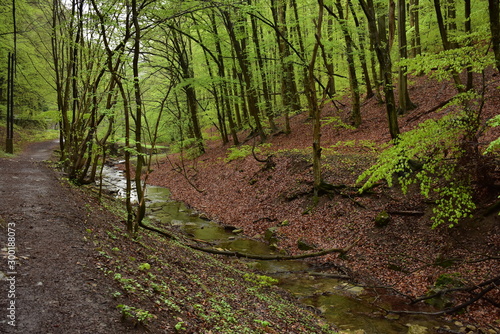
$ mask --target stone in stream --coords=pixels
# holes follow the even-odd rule
[[[426,327],[414,324],[407,324],[405,325],[409,328],[407,334],[424,334],[428,333],[428,328]]]
[[[297,246],[299,250],[305,250],[303,251],[312,250],[318,247],[314,246],[316,245],[307,242],[302,238],[300,238],[297,242]]]

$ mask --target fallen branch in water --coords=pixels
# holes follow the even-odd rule
[[[349,246],[344,248],[335,248],[324,250],[318,252],[296,255],[261,255],[238,252],[239,251],[228,251],[219,249],[202,247],[184,241],[174,234],[158,228],[148,225],[143,222],[141,222],[139,226],[150,231],[157,233],[169,239],[181,242],[184,245],[190,248],[212,254],[221,255],[260,260],[295,260],[321,256],[333,253],[339,253],[340,255],[344,255],[352,249],[361,240],[359,239]]]
[[[404,311],[390,310],[383,309],[388,313],[401,314],[407,314],[430,315],[434,316],[437,315],[452,314],[465,308],[479,300],[483,298],[489,292],[494,289],[497,289],[500,283],[500,276],[484,282],[480,284],[469,288],[470,291],[474,290],[480,287],[485,287],[481,291],[465,302],[454,307],[448,308],[441,311],[433,312]]]
[[[234,251],[229,251],[202,247],[190,244],[185,244],[190,248],[213,254],[231,256],[259,260],[295,260],[322,256],[333,253],[339,253],[340,255],[344,255],[358,243],[359,239],[351,245],[347,247],[343,248],[334,248],[321,251],[313,253],[309,253],[296,255],[263,255],[251,254]]]

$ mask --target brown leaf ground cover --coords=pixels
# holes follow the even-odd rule
[[[279,247],[291,254],[298,254],[297,241],[302,239],[320,249],[348,246],[359,239],[359,243],[344,259],[330,254],[314,261],[338,268],[352,276],[355,281],[368,285],[386,287],[412,298],[423,296],[442,274],[459,277],[467,286],[476,284],[500,274],[500,231],[499,218],[495,213],[484,219],[467,220],[452,229],[442,226],[431,230],[431,206],[416,192],[404,197],[397,187],[378,186],[369,196],[358,197],[352,189],[359,174],[373,163],[382,146],[390,140],[384,105],[373,99],[364,102],[362,108],[363,124],[357,129],[347,129],[329,124],[322,128],[323,164],[323,175],[326,182],[349,187],[321,197],[316,202],[312,196],[312,164],[310,159],[312,142],[312,126],[305,113],[291,117],[292,134],[288,135],[280,134],[268,137],[268,146],[257,155],[264,157],[271,155],[275,166],[267,169],[250,154],[244,158],[227,161],[229,145],[223,146],[220,140],[208,141],[206,153],[196,159],[183,161],[177,153],[157,162],[148,182],[170,188],[175,198],[204,213],[213,220],[244,229],[245,234],[260,238],[269,227],[278,226]],[[399,118],[401,132],[410,130],[426,119],[443,116],[448,110],[430,111],[456,93],[449,83],[437,82],[424,77],[414,77],[409,94],[418,108]],[[467,308],[466,312],[453,316],[457,319],[487,326],[500,326],[500,292],[498,288],[488,294],[490,302],[481,300]],[[347,121],[350,103],[345,99],[323,108],[323,118],[338,116]],[[497,114],[500,98],[494,84],[489,86],[483,118],[487,119]],[[384,209],[392,215],[389,225],[381,228],[375,226],[374,219]],[[484,133],[479,142],[485,144],[499,136],[498,130]],[[470,298],[470,294],[455,295],[453,302],[457,304]],[[491,174],[490,181],[498,184],[498,174]],[[495,197],[490,195],[480,204],[487,205]],[[490,76],[487,82],[494,83],[498,77]],[[184,172],[180,174],[178,166],[185,164]],[[253,145],[253,139],[247,139],[245,145]],[[240,139],[245,138],[249,133],[240,133]],[[216,135],[215,130],[210,130],[208,135]]]

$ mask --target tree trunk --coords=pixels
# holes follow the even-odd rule
[[[314,69],[319,46],[321,38],[321,32],[323,16],[323,11],[324,5],[323,0],[318,0],[319,7],[318,20],[316,23],[316,33],[315,35],[316,41],[308,68],[308,85],[306,88],[306,95],[307,95],[312,116],[313,128],[313,171],[314,195],[316,198],[319,194],[322,182],[321,167],[321,122],[320,124],[321,116],[321,110],[318,104],[314,76]]]
[[[399,108],[398,112],[400,115],[405,114],[409,110],[415,109],[415,107],[410,98],[408,90],[407,77],[407,66],[399,66],[399,80],[398,84],[399,90]],[[398,0],[398,35],[399,53],[400,59],[408,59],[407,49],[406,28],[406,0]]]
[[[261,73],[263,95],[264,99],[263,103],[264,107],[264,113],[267,117],[272,132],[277,132],[277,127],[275,123],[274,118],[269,91],[267,76]],[[265,69],[261,51],[259,36],[255,16],[251,15],[250,17],[252,30],[252,38],[254,43],[257,59],[258,66],[261,71]],[[251,0],[248,0],[249,5],[251,5]]]
[[[346,57],[348,65],[349,79],[351,94],[352,111],[351,118],[353,124],[356,128],[361,125],[360,98],[359,87],[356,72],[353,50],[353,41],[348,30],[347,24],[341,2],[340,0],[336,0],[335,4],[338,12],[338,19],[343,33],[346,46]]]
[[[396,33],[396,4],[393,0],[389,0],[388,17],[388,34],[389,50],[392,50]]]
[[[260,112],[258,106],[258,97],[255,88],[253,87],[251,70],[248,58],[244,53],[243,50],[244,45],[240,44],[240,41],[237,40],[232,19],[227,11],[222,11],[223,19],[233,47],[236,55],[236,58],[240,67],[243,78],[244,79],[246,96],[247,96],[249,112],[255,123],[255,127],[258,135],[263,143],[266,139],[266,136],[260,120]]]
[[[420,26],[420,22],[419,16],[420,10],[419,5],[420,7],[419,0],[410,0],[410,27],[413,28],[413,32],[411,36],[411,56],[414,57],[421,54],[421,47]]]
[[[367,62],[366,57],[365,42],[366,44],[365,35],[365,29],[361,25],[358,18],[355,10],[351,0],[348,0],[348,4],[350,8],[356,27],[358,31],[359,41],[359,56],[362,69],[363,77],[366,87],[366,99],[369,99],[374,96],[374,94],[369,74]]]
[[[464,2],[465,22],[465,33],[470,36],[467,39],[466,46],[471,46],[472,44],[472,39],[470,35],[472,34],[471,11],[471,0],[465,0]],[[471,66],[468,66],[466,70],[466,91],[472,90],[473,86],[473,74]]]
[[[488,0],[489,7],[490,29],[492,37],[492,46],[495,58],[495,61],[497,69],[500,73],[500,6],[498,0]]]
[[[457,46],[450,42],[449,39],[448,33],[442,13],[440,0],[434,0],[434,5],[436,13],[438,24],[439,29],[443,45],[444,50],[449,50]],[[454,82],[456,87],[459,92],[463,92],[464,88],[461,80],[457,72],[452,73]]]
[[[286,4],[282,1],[272,1],[271,7],[275,28],[276,39],[278,47],[278,51],[280,64],[281,92],[282,104],[287,121],[289,113],[301,109],[297,102],[298,98],[297,88],[294,77],[294,70],[293,65],[287,60],[290,55],[289,47],[286,42],[288,36],[288,32],[286,22]],[[288,121],[285,123],[285,132],[290,133],[291,129]],[[300,40],[301,36],[300,31],[297,31]]]
[[[380,65],[384,88],[385,101],[389,127],[391,138],[396,139],[399,135],[399,128],[392,81],[392,63],[385,31],[385,21],[383,16],[378,18],[378,27],[377,24],[377,18],[375,13],[375,9],[373,4],[373,0],[359,0],[360,3],[367,18],[370,34],[371,42],[377,56]]]

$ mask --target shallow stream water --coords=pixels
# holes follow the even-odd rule
[[[370,302],[378,298],[362,288],[334,278],[326,277],[316,274],[317,269],[311,267],[307,262],[299,260],[291,261],[261,261],[249,260],[247,265],[279,280],[278,285],[292,293],[303,303],[314,307],[321,311],[325,319],[333,324],[345,333],[392,334],[409,333],[413,334],[437,332],[436,328],[449,329],[452,325],[428,316],[420,316],[398,315],[388,316]],[[267,243],[262,241],[253,239],[240,233],[234,233],[232,228],[201,218],[198,213],[188,208],[182,203],[170,199],[170,191],[166,188],[154,186],[147,186],[146,191],[147,217],[152,220],[165,225],[170,228],[177,228],[194,238],[213,243],[215,248],[254,254],[276,254],[275,250],[271,249]],[[123,196],[125,183],[121,172],[116,169],[105,167],[103,186],[119,197]]]

